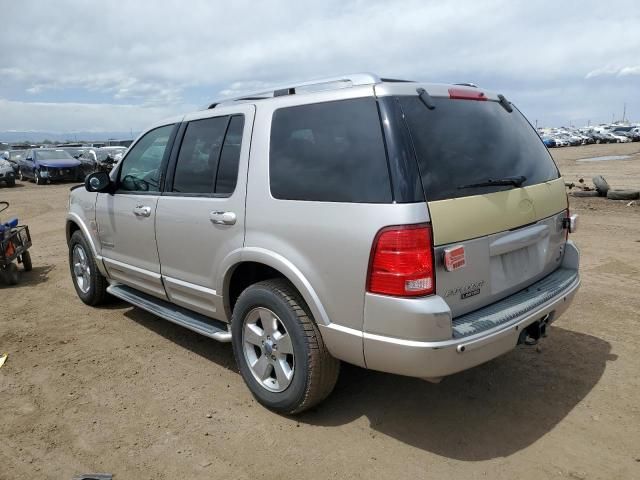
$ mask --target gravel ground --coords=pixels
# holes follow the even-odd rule
[[[65,480],[81,472],[113,472],[116,479],[265,478],[351,478],[640,479],[640,346],[640,206],[598,198],[571,198],[571,210],[581,216],[580,230],[573,237],[582,249],[582,286],[572,307],[554,326],[539,350],[524,347],[479,367],[448,378],[438,385],[344,365],[336,391],[321,407],[295,418],[276,415],[255,403],[235,368],[230,346],[214,342],[120,302],[96,310],[85,306],[77,299],[69,277],[64,231],[68,185],[40,186],[24,182],[12,189],[0,188],[0,197],[13,203],[11,212],[30,226],[34,240],[33,255],[34,269],[15,287],[0,286],[0,351],[10,354],[0,373],[0,479],[52,478]],[[640,187],[640,143],[562,148],[551,150],[568,182],[602,173],[614,188]],[[623,161],[577,162],[583,157],[630,154],[631,158]]]

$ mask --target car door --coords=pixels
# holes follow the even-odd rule
[[[19,162],[19,175],[23,178],[34,178],[34,154],[33,150],[28,150],[23,157]]]
[[[99,193],[96,202],[96,222],[105,266],[112,279],[152,295],[166,299],[165,291],[161,281],[159,261],[155,238],[155,221],[156,209],[171,144],[177,128],[175,124],[169,124],[150,130],[137,141],[124,159],[115,173],[115,193]]]
[[[220,289],[223,272],[219,269],[224,259],[233,251],[242,247],[244,240],[245,194],[250,142],[255,106],[245,105],[196,113],[185,118],[179,134],[180,144],[176,141],[168,173],[165,191],[158,201],[156,217],[156,236],[163,280],[169,299],[176,304],[224,321],[225,317]]]

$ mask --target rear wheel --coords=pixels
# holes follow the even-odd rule
[[[310,408],[324,400],[334,388],[339,372],[339,362],[330,355],[304,301],[296,290],[285,279],[274,279],[257,283],[247,288],[239,297],[234,308],[231,327],[234,356],[244,380],[254,396],[261,404],[277,412],[291,414],[298,413]]]
[[[76,293],[85,304],[95,306],[104,303],[107,297],[106,289],[108,285],[105,277],[100,273],[88,243],[81,232],[78,229],[71,237],[69,245],[69,262],[71,275]]]
[[[16,285],[19,280],[19,276],[18,269],[15,263],[9,263],[0,273],[5,282],[9,285]]]

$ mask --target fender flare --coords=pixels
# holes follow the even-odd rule
[[[67,244],[69,244],[71,233],[71,224],[77,225],[84,236],[91,249],[91,252],[95,259],[99,270],[102,275],[108,278],[108,274],[102,260],[102,256],[98,252],[94,239],[85,223],[77,213],[72,212],[68,212],[66,216],[65,231]]]
[[[289,280],[300,293],[309,307],[314,318],[319,325],[329,326],[331,322],[317,294],[310,283],[298,268],[289,260],[285,257],[273,251],[256,247],[246,247],[232,251],[223,261],[220,270],[223,272],[222,289],[225,306],[225,310],[230,311],[229,298],[228,291],[231,278],[236,268],[243,262],[254,262],[266,265],[278,271]]]

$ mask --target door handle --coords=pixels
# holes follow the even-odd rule
[[[133,209],[133,213],[137,216],[145,217],[149,217],[151,214],[151,207],[147,206],[139,205]]]
[[[210,219],[214,224],[227,225],[232,225],[236,223],[237,218],[235,212],[213,211],[210,214]]]

